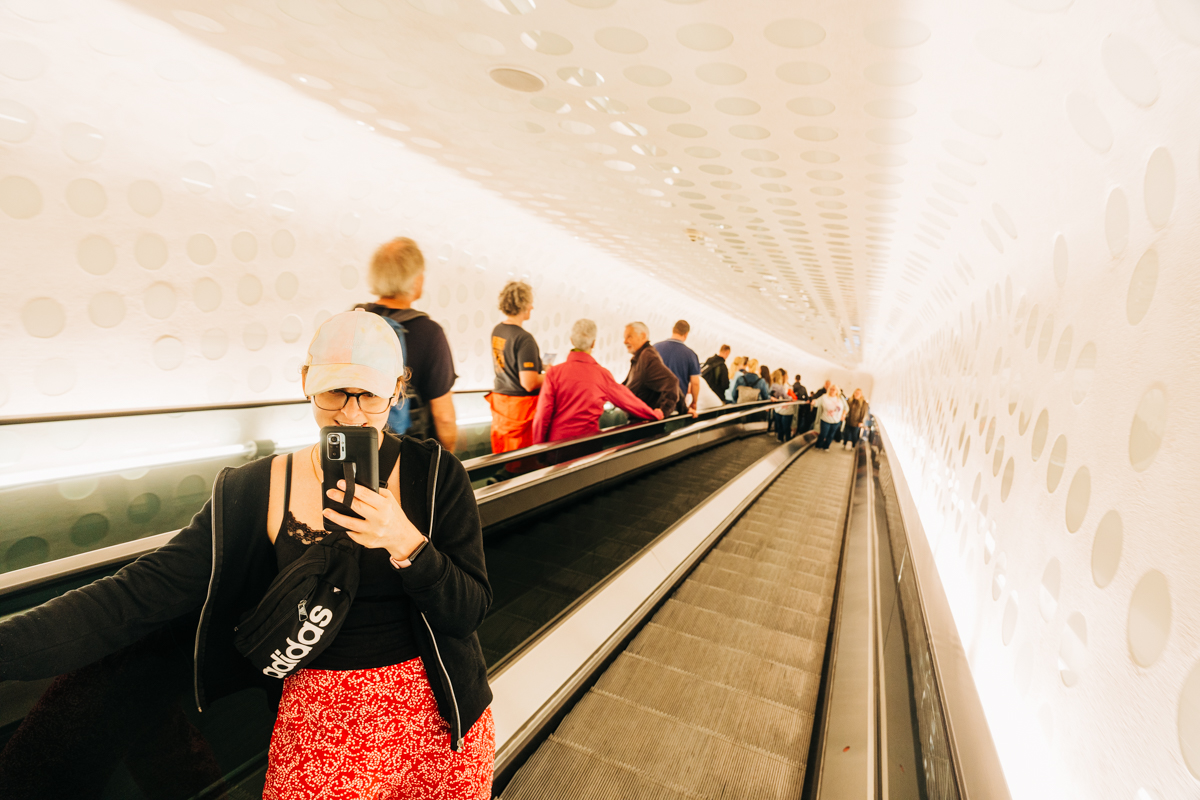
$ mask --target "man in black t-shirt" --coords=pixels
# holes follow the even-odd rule
[[[499,295],[499,308],[506,318],[492,330],[491,347],[495,379],[493,391],[486,396],[493,413],[491,436],[493,453],[503,453],[533,445],[533,421],[536,411],[538,393],[544,380],[540,351],[535,338],[521,326],[530,316],[533,306],[532,288],[524,282],[509,281]]]
[[[412,426],[406,431],[397,431],[421,438],[435,437],[449,452],[454,452],[457,441],[457,426],[451,391],[457,377],[448,340],[441,326],[425,314],[410,307],[422,296],[425,264],[422,253],[412,239],[402,237],[382,245],[374,254],[368,273],[368,283],[372,291],[379,296],[377,302],[355,306],[402,323],[405,330],[406,366],[409,372],[407,390]]]

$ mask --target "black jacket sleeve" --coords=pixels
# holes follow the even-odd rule
[[[399,571],[407,594],[437,632],[456,638],[466,638],[480,625],[492,602],[492,591],[487,578],[479,513],[467,473],[460,461],[447,453],[442,453],[434,502],[434,518],[429,543],[410,567]]]
[[[0,622],[0,679],[30,680],[54,676],[86,665],[135,642],[175,618],[196,610],[204,603],[211,574],[212,553],[211,499],[186,527],[162,547],[128,565],[115,574],[69,592],[24,613]]]

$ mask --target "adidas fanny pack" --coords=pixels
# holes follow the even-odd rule
[[[235,628],[234,645],[256,668],[269,677],[283,679],[311,663],[333,640],[345,621],[359,586],[361,547],[344,532],[329,532],[319,541],[308,546],[304,554],[278,574],[257,606],[243,617]],[[400,443],[398,437],[387,435],[380,452],[380,482],[385,484],[399,455]],[[352,502],[353,493],[349,491],[346,503]]]
[[[335,532],[309,546],[303,555],[279,573],[256,608],[245,616],[235,628],[234,646],[260,671],[267,676],[282,679],[313,661],[331,642],[346,619],[359,584],[359,556],[362,548],[342,532]]]

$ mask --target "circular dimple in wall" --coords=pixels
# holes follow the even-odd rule
[[[1054,319],[1053,315],[1047,315],[1041,329],[1038,344],[1038,359],[1039,363],[1045,360],[1050,348],[1052,342],[1054,327]]]
[[[277,278],[275,282],[275,290],[281,299],[290,300],[296,295],[299,287],[299,282],[298,278],[294,273],[288,272],[283,272]]]
[[[163,282],[157,282],[148,287],[144,295],[144,307],[148,315],[157,319],[166,319],[174,312],[177,300],[175,291],[171,285]]]
[[[71,542],[80,548],[89,548],[105,538],[110,528],[109,520],[100,513],[89,513],[83,515],[72,524],[69,535]]]
[[[993,476],[997,476],[1003,463],[1005,447],[1005,441],[1003,436],[1001,436],[997,443],[996,451],[993,458]]]
[[[1053,493],[1059,484],[1064,470],[1067,456],[1067,440],[1065,435],[1060,435],[1056,440],[1052,448],[1048,462],[1046,484],[1048,492]]]
[[[206,234],[198,233],[189,237],[186,247],[186,251],[190,260],[199,265],[205,266],[214,262],[217,256],[217,248],[214,240]]]
[[[996,418],[993,417],[988,426],[985,441],[985,454],[990,452],[993,442],[996,426]]]
[[[339,280],[344,289],[352,289],[357,285],[359,278],[359,274],[356,268],[350,265],[344,265],[339,272]]]
[[[193,290],[193,301],[201,311],[210,312],[219,307],[222,299],[222,292],[220,286],[215,280],[206,277],[197,281]]]
[[[965,442],[965,443],[962,449],[962,464],[964,467],[968,459],[970,448],[971,440],[969,437]]]
[[[1153,152],[1147,164],[1144,182],[1144,200],[1147,217],[1155,228],[1163,228],[1170,219],[1175,199],[1175,169],[1171,155],[1165,147],[1160,147]]]
[[[88,309],[89,317],[94,324],[102,328],[111,328],[123,321],[125,314],[125,305],[122,297],[119,293],[105,291],[97,294],[89,301]]]
[[[1054,242],[1053,253],[1053,272],[1057,285],[1064,286],[1067,278],[1068,256],[1067,244],[1064,236],[1061,233],[1056,235]]]
[[[1172,613],[1170,595],[1166,577],[1158,570],[1149,570],[1138,582],[1131,597],[1127,627],[1129,649],[1134,662],[1143,667],[1149,667],[1155,663],[1165,648],[1169,633]]]
[[[1005,553],[1000,553],[997,557],[993,573],[991,592],[994,601],[998,601],[1003,592],[1007,582],[1007,558]]]
[[[248,262],[257,257],[258,251],[258,245],[257,240],[253,233],[245,230],[234,235],[232,239],[231,248],[235,257],[244,262]]]
[[[6,571],[16,570],[43,563],[49,559],[49,544],[40,537],[26,537],[16,541],[5,551],[4,562]]]
[[[273,234],[271,242],[272,250],[278,257],[287,258],[295,252],[296,242],[294,237],[288,230],[282,229]]]
[[[144,524],[154,518],[161,508],[161,499],[154,493],[144,493],[131,500],[127,508],[127,518],[136,524]]]
[[[281,323],[280,330],[281,338],[288,343],[292,343],[298,340],[302,333],[303,327],[301,319],[296,314],[291,314],[286,316]]]
[[[1028,396],[1020,402],[1020,411],[1018,421],[1018,434],[1023,436],[1028,428],[1029,424],[1032,420],[1033,402],[1033,398]]]
[[[267,329],[261,323],[255,322],[250,322],[243,330],[243,343],[246,348],[251,351],[255,351],[259,350],[266,345],[268,334]]]
[[[1132,273],[1127,294],[1126,308],[1127,318],[1131,325],[1137,325],[1145,317],[1154,295],[1157,283],[1159,267],[1157,252],[1152,248],[1147,250],[1139,260]]]
[[[1081,467],[1075,474],[1068,491],[1065,513],[1066,524],[1069,532],[1074,533],[1078,531],[1082,524],[1087,512],[1090,501],[1091,484],[1090,473],[1087,467]]]
[[[1043,451],[1048,435],[1048,427],[1049,421],[1047,409],[1043,409],[1035,424],[1032,437],[1031,448],[1032,460],[1036,462],[1040,457]]]
[[[9,216],[16,219],[29,219],[41,212],[43,205],[42,195],[37,186],[29,179],[19,176],[7,176],[0,180],[0,209]]]
[[[1055,372],[1063,372],[1068,368],[1073,342],[1073,329],[1069,325],[1063,332],[1060,338],[1058,346],[1056,350],[1053,366]]]
[[[107,206],[107,196],[102,186],[94,180],[81,178],[73,181],[67,186],[65,195],[68,206],[78,215],[89,218],[95,217],[103,213]]]
[[[168,371],[178,368],[183,362],[185,354],[183,343],[177,338],[170,336],[162,336],[152,344],[152,357],[156,366],[164,371]]]
[[[29,335],[39,338],[51,338],[59,334],[65,326],[66,318],[65,310],[59,302],[51,298],[44,297],[33,299],[27,302],[22,309],[21,318],[24,329]]]
[[[1118,511],[1110,510],[1102,518],[1096,529],[1093,544],[1091,562],[1094,581],[1099,588],[1105,588],[1112,580],[1118,568],[1123,544],[1123,523]]]
[[[210,360],[215,360],[219,359],[225,355],[228,349],[228,334],[222,329],[213,328],[205,331],[201,337],[201,352],[204,357]]]
[[[1073,403],[1080,404],[1085,399],[1094,377],[1095,370],[1097,349],[1093,342],[1088,342],[1081,350],[1076,360],[1071,379],[1071,395]]]
[[[1057,558],[1051,558],[1044,570],[1039,589],[1039,610],[1044,620],[1048,622],[1052,621],[1057,610],[1061,583],[1061,565]]]
[[[1035,305],[1031,310],[1025,332],[1024,343],[1026,347],[1030,346],[1036,333],[1039,316],[1039,306]]]
[[[140,235],[135,244],[134,251],[135,259],[139,265],[148,270],[156,270],[161,268],[166,262],[168,258],[168,247],[166,241],[159,234],[147,232]]]
[[[77,262],[84,271],[94,275],[104,275],[112,270],[116,262],[116,251],[111,241],[102,236],[95,235],[84,237],[78,244],[76,254]]]
[[[1123,253],[1128,243],[1130,225],[1128,206],[1123,190],[1119,187],[1113,189],[1108,198],[1105,213],[1105,233],[1108,246],[1112,256],[1116,257]]]
[[[163,196],[161,190],[156,183],[148,180],[140,180],[132,182],[128,191],[128,201],[131,208],[137,213],[146,217],[152,217],[161,210],[163,203]]]
[[[1085,618],[1078,612],[1074,612],[1068,616],[1060,644],[1058,664],[1062,681],[1068,687],[1073,687],[1078,684],[1085,665],[1087,650],[1087,628]]]
[[[249,274],[245,274],[239,280],[237,288],[237,295],[239,300],[246,305],[254,305],[261,299],[262,293],[262,283],[256,276]]]
[[[1129,460],[1134,469],[1140,472],[1146,470],[1153,462],[1161,445],[1166,426],[1167,404],[1165,392],[1161,386],[1155,385],[1146,391],[1139,402],[1133,418],[1129,436]]]
[[[1010,456],[1005,466],[1001,486],[1000,497],[1002,502],[1006,501],[1012,487],[1015,469],[1015,460]]]
[[[1179,699],[1177,724],[1180,748],[1189,771],[1195,778],[1200,779],[1200,661],[1191,670],[1184,682]]]
[[[1002,619],[1001,626],[1002,643],[1006,646],[1010,644],[1014,636],[1018,619],[1019,605],[1018,593],[1014,590],[1010,594],[1006,603]]]
[[[182,181],[189,191],[196,194],[202,194],[212,189],[215,184],[216,178],[214,169],[206,163],[197,161],[187,163],[182,166],[180,174]]]
[[[73,160],[83,163],[94,161],[101,155],[104,145],[104,136],[99,130],[92,126],[82,123],[69,123],[63,126],[62,137],[62,145],[64,153]]]
[[[15,144],[28,140],[33,134],[36,126],[37,116],[33,110],[15,101],[0,98],[0,141]]]

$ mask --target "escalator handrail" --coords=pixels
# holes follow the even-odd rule
[[[700,412],[695,418],[684,415],[677,415],[658,420],[646,420],[606,429],[596,434],[572,439],[538,444],[523,449],[482,456],[463,462],[469,473],[501,466],[510,462],[531,458],[568,447],[574,447],[624,435],[634,429],[645,434],[637,441],[644,441],[658,435],[667,424],[683,422],[685,427],[726,417],[743,416],[788,405],[794,405],[801,401],[766,400],[749,403],[726,405]]]
[[[86,420],[123,417],[166,415],[213,411],[227,411],[299,405],[309,403],[309,398],[303,397],[298,399],[217,404],[201,404],[164,407],[151,407],[139,409],[117,409],[113,410],[58,414],[48,414],[4,417],[0,416],[0,426]],[[486,394],[487,389],[457,391],[453,394]]]
[[[122,562],[128,562],[157,549],[178,533],[178,529],[0,574],[0,597],[41,584]],[[748,416],[772,407],[786,405],[792,401],[766,401],[758,403],[737,404],[731,412],[724,407],[702,415],[678,432],[696,433],[700,422],[705,427],[718,427],[737,422]],[[502,487],[512,491],[518,491],[546,480],[564,472],[565,464],[518,476],[508,488],[509,481],[476,491],[477,497],[482,492],[489,498],[501,493]],[[632,447],[651,444],[651,439],[662,438],[664,442],[674,439],[659,435],[656,421],[645,428],[656,433],[594,452],[585,457],[592,463],[624,454]],[[519,452],[524,457],[583,442],[606,438],[603,434],[555,443],[542,449],[539,445]],[[475,468],[481,459],[473,459],[463,463],[469,470]],[[487,463],[492,466],[511,460],[500,457]],[[625,431],[638,425],[612,429]]]

